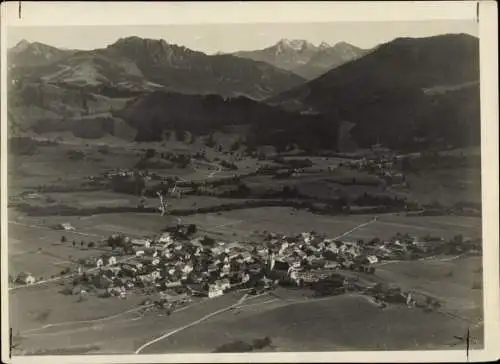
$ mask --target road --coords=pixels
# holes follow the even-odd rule
[[[367,222],[363,223],[362,223],[351,229],[333,238],[333,240],[336,240],[348,235],[357,230],[361,228],[365,227],[374,223],[377,221],[377,217],[374,217],[373,219]]]
[[[232,309],[235,308],[243,303],[247,297],[247,294],[246,294],[235,303],[227,307],[218,310],[206,315],[201,318],[194,321],[186,325],[180,327],[174,330],[160,336],[144,344],[137,349],[134,353],[139,354],[143,350],[153,344],[171,336],[179,332],[205,321],[214,316]]]

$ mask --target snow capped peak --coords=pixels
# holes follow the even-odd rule
[[[320,49],[326,49],[331,47],[331,45],[326,42],[324,42],[324,41],[320,43],[319,46]]]
[[[17,52],[21,52],[28,48],[29,47],[31,43],[24,39],[23,39],[17,43],[12,49]]]
[[[21,46],[26,46],[30,44],[30,42],[25,39],[23,39],[17,43],[16,47]]]
[[[278,42],[277,46],[280,48],[288,48],[293,50],[298,51],[302,50],[310,46],[312,46],[310,43],[305,40],[295,39],[291,40],[284,38]]]

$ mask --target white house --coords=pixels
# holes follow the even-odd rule
[[[242,273],[241,276],[241,282],[244,283],[248,282],[250,279],[250,275],[247,273]]]
[[[151,275],[151,276],[153,280],[156,280],[161,278],[161,275],[159,270],[155,270],[149,274]]]
[[[143,256],[145,254],[144,250],[137,250],[136,252],[136,256]]]
[[[305,233],[305,232],[301,234],[303,241],[307,244],[311,242],[312,240],[312,234],[310,233]]]
[[[109,258],[107,262],[108,265],[115,265],[117,262],[116,257],[112,256],[110,257]]]
[[[209,286],[208,295],[209,298],[212,298],[217,297],[223,295],[224,292],[223,291],[218,285],[214,284]]]
[[[69,223],[62,223],[59,225],[59,229],[69,231],[73,231],[76,229]]]
[[[193,270],[193,266],[190,264],[186,264],[182,269],[182,273],[184,274],[188,274],[192,272]]]
[[[157,239],[158,242],[162,244],[165,244],[165,246],[169,246],[170,244],[174,243],[174,241],[170,234],[171,233],[162,233]]]
[[[97,259],[96,263],[96,267],[99,268],[103,266],[104,264],[104,262],[102,258],[98,258],[100,259]]]
[[[279,250],[278,255],[283,255],[286,249],[288,248],[289,244],[287,242],[283,242],[281,245],[280,249]]]
[[[21,272],[17,277],[16,281],[21,284],[27,284],[25,285],[33,284],[37,281],[36,280],[34,276],[27,272]]]

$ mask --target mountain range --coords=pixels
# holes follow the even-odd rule
[[[246,139],[252,144],[270,143],[284,147],[290,143],[300,144],[304,149],[340,149],[344,145],[367,146],[378,142],[395,149],[423,149],[435,146],[453,146],[478,145],[480,141],[479,84],[479,40],[463,33],[421,38],[398,38],[369,50],[360,50],[344,43],[330,47],[326,43],[316,47],[305,41],[280,41],[273,48],[275,58],[248,59],[239,54],[208,55],[163,41],[133,37],[123,38],[105,48],[87,51],[63,50],[37,43],[22,42],[8,52],[10,88],[9,93],[9,122],[12,129],[39,132],[70,130],[82,137],[99,137],[106,133],[138,140],[155,140],[170,128],[200,135],[235,125],[248,125]],[[317,64],[316,73],[323,67],[334,67],[310,81],[296,74],[299,68]],[[259,51],[253,54],[274,54]]]
[[[41,49],[39,45],[20,43],[8,52],[8,64],[15,67],[12,71],[12,77],[19,79],[37,80],[65,86],[85,87],[94,90],[101,86],[112,87],[126,91],[161,89],[189,94],[219,94],[227,96],[237,96],[242,95],[255,99],[261,99],[280,92],[304,82],[303,78],[295,74],[263,62],[257,62],[228,55],[216,55],[212,56],[161,40],[145,39],[137,37],[126,37],[105,48],[88,51],[55,52],[53,47],[45,46],[45,56],[39,55],[43,62],[34,67],[33,62],[24,62],[33,55],[32,48]]]
[[[311,80],[332,69],[364,55],[367,51],[345,42],[340,42],[331,47],[327,42],[323,42],[317,46],[305,40],[294,40],[282,39],[274,45],[260,50],[248,51],[240,51],[233,54],[239,57],[265,62],[280,68],[291,71],[306,79]]]

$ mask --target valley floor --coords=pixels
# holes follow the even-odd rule
[[[390,305],[382,309],[366,296],[354,294],[315,298],[305,289],[280,288],[255,296],[236,291],[213,299],[199,298],[168,316],[141,310],[142,295],[130,295],[127,299],[90,297],[80,302],[75,296],[60,294],[60,271],[73,265],[74,260],[95,255],[98,249],[87,249],[88,242],[100,240],[119,232],[135,237],[155,234],[168,225],[179,223],[196,224],[200,233],[224,241],[251,241],[267,231],[291,235],[314,230],[333,238],[353,240],[378,238],[387,240],[398,232],[419,235],[432,235],[450,239],[459,234],[472,239],[481,235],[481,218],[460,216],[408,216],[396,213],[384,214],[327,216],[286,207],[258,207],[178,217],[138,212],[99,214],[86,216],[28,216],[13,208],[9,209],[9,273],[14,277],[27,270],[40,280],[32,286],[10,287],[10,323],[16,344],[14,354],[134,354],[212,352],[233,341],[250,342],[268,336],[273,343],[263,351],[407,350],[457,349],[464,345],[459,339],[470,328],[474,347],[481,347],[483,342],[482,307],[482,289],[474,288],[477,281],[481,281],[481,257],[460,257],[438,256],[423,260],[377,263],[375,275],[354,272],[348,273],[376,282],[395,284],[402,288],[431,295],[443,303],[439,310],[430,312],[404,306]],[[20,182],[9,191],[13,194],[29,190],[38,184],[50,182],[57,173],[57,160],[52,164],[43,154],[30,159],[29,164],[15,166],[10,178],[18,177]],[[51,197],[72,206],[136,206],[135,197],[106,191],[82,192],[52,193]],[[220,203],[220,198],[205,196],[188,196],[172,203],[177,208],[188,207],[194,202],[200,205],[215,205]],[[185,172],[184,179],[211,178],[220,170],[200,168]],[[75,164],[73,179],[98,172],[104,166],[88,165],[79,168]],[[128,151],[122,156],[113,155],[106,163],[127,167],[134,152]],[[55,230],[51,227],[66,221],[75,227],[74,231]]]

